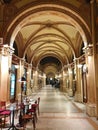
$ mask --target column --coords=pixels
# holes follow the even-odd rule
[[[10,76],[9,72],[11,67],[12,55],[12,54],[14,51],[14,49],[7,45],[1,45],[0,48],[0,100],[4,101],[8,101],[9,100],[10,90]]]
[[[97,52],[98,48],[98,37],[97,39],[98,31],[98,24],[97,26],[98,23],[96,23],[97,19],[97,14],[96,16],[97,9],[96,5],[97,7],[97,5],[95,0],[91,0],[91,14],[92,28],[92,38],[93,48],[94,54],[93,52],[94,56],[94,70],[95,78],[94,82],[95,80],[94,84],[95,82],[94,86],[95,84],[96,98],[96,106],[94,108],[96,107],[96,111],[95,109],[94,111],[96,115],[97,120],[98,118],[98,50]]]
[[[66,92],[66,87],[67,89],[66,82],[67,78],[66,80],[67,73],[66,75],[66,70],[64,68],[63,73],[63,92]]]
[[[60,91],[64,92],[62,91],[64,91],[63,88],[64,90],[63,86],[64,88],[63,83],[63,71],[61,71],[58,76],[58,80],[60,81]]]
[[[43,87],[47,86],[46,85],[46,76],[47,75],[43,74]]]
[[[88,67],[87,82],[87,90],[88,100],[86,106],[86,111],[88,115],[93,116],[97,116],[98,119],[98,66],[97,68],[98,64],[98,56],[97,52],[98,54],[97,50],[98,46],[97,48],[97,40],[96,19],[97,18],[96,15],[97,10],[96,9],[96,2],[95,0],[91,0],[90,2],[91,6],[91,30],[92,34],[91,36],[92,40],[92,44],[87,47],[86,50],[86,62],[88,66],[86,67]]]
[[[63,69],[63,87],[62,85],[63,89],[63,93],[64,92],[66,91],[66,87],[65,76],[65,71]]]
[[[69,96],[73,96],[72,84],[73,82],[73,75],[71,66],[70,65],[68,69],[69,79],[69,83],[68,94]]]
[[[31,80],[31,73],[32,65],[30,64],[28,64],[27,73],[27,96],[31,95],[32,93],[31,86],[30,88]]]
[[[38,88],[38,73],[37,68],[35,71],[34,69],[34,73],[33,77],[34,81],[33,80],[34,83],[33,90],[36,92]]]
[[[77,59],[75,59],[75,63],[76,77],[76,88],[75,97],[75,101],[79,102],[83,102],[83,98],[82,87],[82,69],[79,67],[80,63],[79,65],[79,60]]]
[[[95,91],[96,91],[95,87],[96,89],[95,85],[95,81],[94,70],[95,72],[94,62],[93,47],[94,46],[89,46],[85,49],[86,53],[85,51],[86,55],[86,59],[87,73],[87,99],[86,110],[87,114],[91,116],[95,116],[96,114],[96,102],[95,104],[96,100],[96,94]]]
[[[24,72],[24,59],[22,58],[20,58],[19,64],[19,68],[17,70],[17,77],[18,81],[17,79],[16,90],[16,96],[18,97],[16,97],[20,102],[21,98],[20,100],[21,94],[21,77],[23,76]]]
[[[65,66],[64,69],[63,82],[64,87],[64,91],[67,93],[68,92],[69,84],[69,77],[68,70],[68,66]]]

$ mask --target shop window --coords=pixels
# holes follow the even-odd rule
[[[16,72],[15,65],[12,65],[11,69],[11,73],[10,84],[10,99],[15,99],[16,87]]]

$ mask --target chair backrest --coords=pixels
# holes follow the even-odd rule
[[[20,105],[21,109],[24,109],[25,107],[24,103],[21,103]]]
[[[40,101],[40,97],[38,97],[38,105]]]
[[[0,101],[0,108],[6,109],[6,101]]]
[[[16,104],[16,107],[18,107],[18,100],[15,100]]]
[[[15,100],[14,99],[10,99],[10,103],[15,103]]]
[[[37,104],[37,100],[35,100],[35,104]]]
[[[31,110],[32,108],[35,112],[36,110],[36,106],[37,108],[36,104],[37,103],[31,105]]]

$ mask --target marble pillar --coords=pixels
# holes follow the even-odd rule
[[[0,100],[3,101],[8,101],[10,97],[9,98],[10,92],[10,74],[11,64],[12,58],[12,54],[14,51],[15,50],[11,47],[7,45],[1,45],[0,48]]]
[[[20,58],[19,64],[19,68],[17,70],[17,76],[16,89],[16,99],[20,100],[19,101],[20,103],[21,97],[21,77],[23,76],[24,72],[24,59],[22,58]]]
[[[26,91],[27,95],[28,96],[32,94],[31,88],[30,84],[31,86],[31,73],[32,65],[30,64],[28,64],[27,73],[27,93]]]
[[[82,87],[82,71],[80,67],[79,66],[79,60],[77,59],[75,59],[75,63],[76,77],[76,88],[75,97],[75,101],[79,102],[83,102],[83,98]]]
[[[87,82],[87,90],[88,100],[86,106],[86,111],[88,115],[93,116],[97,116],[98,118],[98,70],[97,72],[98,68],[98,59],[97,48],[96,50],[97,46],[96,47],[97,43],[97,38],[96,40],[97,36],[96,23],[96,17],[97,19],[96,14],[97,10],[96,9],[96,2],[95,0],[91,0],[90,2],[91,8],[91,33],[92,31],[91,39],[92,41],[91,42],[86,49],[86,62],[88,66],[87,65],[88,69]]]
[[[33,87],[34,92],[36,92],[38,88],[38,71],[36,70],[34,70],[33,79],[34,79],[33,82],[34,86]]]
[[[73,83],[72,85],[73,81],[73,75],[71,65],[68,69],[69,79],[69,83],[68,94],[69,96],[73,96],[73,92],[72,87]]]

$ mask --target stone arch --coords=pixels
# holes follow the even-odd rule
[[[85,21],[80,15],[79,17],[79,14],[73,10],[73,11],[71,10],[67,7],[66,7],[52,3],[50,5],[48,2],[48,5],[44,3],[45,4],[43,4],[39,6],[38,4],[38,7],[35,3],[35,7],[33,6],[31,6],[25,9],[20,12],[15,17],[4,31],[5,37],[7,37],[10,39],[5,39],[5,43],[9,43],[12,47],[13,46],[13,42],[16,36],[18,31],[20,30],[22,26],[20,26],[21,21],[29,16],[31,16],[33,14],[38,12],[50,10],[55,11],[58,13],[63,13],[64,16],[64,14],[69,15],[70,13],[70,18],[71,18],[76,22],[76,26],[77,28],[81,28],[81,31],[83,31],[79,33],[81,34],[84,44],[85,42],[85,46],[86,46],[88,41],[90,41],[90,26],[89,28]],[[11,40],[10,38],[11,36]],[[6,42],[7,41],[9,42]]]

